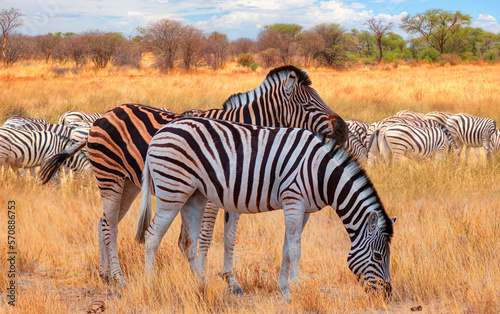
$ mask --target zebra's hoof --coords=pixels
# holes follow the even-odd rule
[[[238,283],[237,285],[230,286],[229,290],[234,294],[239,295],[243,295],[243,292],[241,287]]]

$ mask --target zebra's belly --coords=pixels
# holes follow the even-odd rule
[[[281,202],[272,197],[267,202],[267,195],[263,196],[258,200],[255,196],[248,199],[242,192],[239,196],[235,197],[233,193],[227,193],[221,198],[219,194],[215,191],[207,191],[206,195],[207,199],[214,203],[217,206],[231,212],[246,214],[251,214],[270,211],[277,210],[282,208]]]

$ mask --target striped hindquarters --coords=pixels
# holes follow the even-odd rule
[[[8,164],[14,167],[21,168],[28,168],[40,166],[43,160],[49,157],[71,145],[73,142],[66,138],[48,131],[29,131],[7,128],[0,128],[0,162],[3,164]]]
[[[465,145],[469,147],[489,147],[490,138],[495,132],[497,128],[495,122],[491,119],[478,117],[461,113],[450,116],[447,121],[447,128],[456,142],[460,146]]]
[[[82,121],[87,122],[93,123],[96,120],[101,117],[101,113],[88,113],[80,111],[68,111],[61,115],[61,116],[58,123],[61,124],[69,124],[72,122]]]
[[[389,148],[394,160],[398,160],[404,155],[410,158],[417,159],[426,159],[436,154],[443,155],[448,151],[448,141],[444,132],[440,127],[428,128],[424,128],[399,124],[395,124],[387,128],[382,139],[386,143]]]

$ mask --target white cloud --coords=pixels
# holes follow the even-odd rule
[[[348,6],[354,9],[361,9],[366,7],[366,5],[361,3],[355,2],[351,4]]]
[[[480,14],[476,20],[476,21],[472,23],[471,27],[478,27],[483,29],[487,31],[496,33],[500,32],[500,23],[499,25],[496,19],[496,18],[490,15],[484,14]]]

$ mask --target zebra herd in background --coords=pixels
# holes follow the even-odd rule
[[[53,124],[43,119],[37,118],[14,116],[7,119],[0,128],[0,167],[11,168],[17,173],[19,168],[24,170],[29,169],[34,177],[36,167],[42,166],[43,162],[55,155],[71,147],[75,144],[87,138],[90,129],[95,120],[102,116],[100,113],[88,113],[80,111],[69,111],[62,114],[57,124]],[[73,171],[77,174],[84,173],[90,169],[90,164],[87,155],[87,151],[85,147],[83,149],[64,162],[64,168]],[[204,111],[195,109],[182,113],[182,115],[190,115],[203,112]],[[166,112],[171,113],[173,112],[165,108],[160,108]]]
[[[40,119],[12,117],[0,128],[0,156],[15,156],[8,159],[0,159],[0,163],[28,167],[43,164],[40,174],[41,182],[48,183],[62,165],[81,172],[90,167],[96,177],[103,204],[103,215],[98,223],[99,247],[99,274],[104,280],[117,283],[121,286],[126,284],[117,254],[118,225],[139,193],[143,189],[142,215],[137,234],[137,240],[146,240],[146,261],[148,269],[152,269],[154,253],[172,220],[159,217],[149,224],[148,195],[155,194],[157,198],[157,211],[165,210],[171,219],[181,211],[182,225],[178,245],[194,271],[203,277],[219,206],[229,210],[224,213],[224,275],[232,292],[243,293],[234,275],[234,247],[240,213],[261,212],[284,208],[286,230],[278,289],[289,298],[289,279],[297,282],[300,253],[300,236],[310,214],[328,205],[334,208],[342,221],[352,242],[347,264],[361,283],[390,295],[391,285],[389,272],[390,242],[394,220],[389,219],[373,186],[358,163],[371,163],[378,155],[384,160],[398,160],[403,155],[420,158],[457,152],[464,146],[486,145],[489,151],[498,152],[499,134],[494,124],[462,114],[463,119],[452,119],[455,115],[440,113],[423,114],[406,111],[372,124],[352,119],[344,120],[328,107],[312,87],[307,73],[292,66],[273,69],[255,90],[230,96],[221,109],[192,110],[177,115],[166,109],[134,104],[121,105],[103,114],[96,113],[68,112],[62,115],[57,126]],[[4,130],[15,137],[29,139],[17,141],[22,148],[14,152],[1,135]],[[180,187],[199,186],[195,191],[184,192]],[[23,153],[32,163],[17,161]],[[170,180],[172,187],[161,185]],[[175,141],[184,138],[183,146]],[[195,244],[199,239],[199,254]],[[56,138],[64,138],[61,145]]]
[[[398,112],[393,116],[371,124],[353,119],[346,119],[345,121],[349,129],[349,139],[344,145],[347,150],[362,162],[366,161],[369,166],[379,159],[384,162],[398,162],[405,156],[411,159],[426,160],[433,158],[437,162],[450,154],[460,161],[461,150],[465,147],[465,163],[467,160],[470,148],[474,148],[479,161],[481,160],[480,149],[482,147],[488,160],[495,154],[500,153],[500,132],[494,120],[487,118],[483,118],[463,113],[454,114],[445,112],[431,112],[427,114],[419,113],[407,110],[403,110]]]

